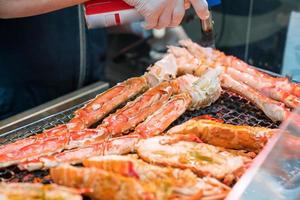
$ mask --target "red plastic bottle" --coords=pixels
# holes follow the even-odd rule
[[[127,4],[122,0],[93,0],[89,1],[84,4],[85,12],[85,16],[88,28],[93,28],[106,27],[115,26],[128,23],[134,22],[143,19],[143,17],[131,6]]]

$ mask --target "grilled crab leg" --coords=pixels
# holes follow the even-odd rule
[[[190,169],[200,176],[211,176],[223,181],[225,184],[230,184],[240,176],[244,172],[245,166],[252,160],[248,157],[241,154],[237,151],[232,150],[228,151],[224,149],[206,144],[202,143],[201,142],[198,137],[191,135],[182,135],[165,136],[156,136],[152,138],[143,139],[138,135],[130,135],[117,138],[112,138],[107,141],[78,149],[71,150],[52,156],[40,158],[37,160],[21,164],[19,167],[23,167],[23,169],[32,170],[36,169],[54,167],[62,163],[79,163],[91,157],[102,155],[122,155],[135,152],[144,160],[150,163],[154,163],[166,166],[170,166],[183,169]]]
[[[152,115],[148,117],[146,121],[140,124],[135,128],[134,133],[135,134],[141,135],[143,137],[148,137],[156,135],[158,135],[168,128],[175,120],[185,112],[191,103],[191,98],[188,94],[184,93],[173,96],[165,105],[164,105]]]
[[[68,163],[75,164],[80,163],[84,160],[90,157],[102,155],[121,155],[130,153],[134,152],[134,148],[137,142],[139,141],[140,137],[139,135],[128,135],[122,137],[112,138],[107,140],[103,140],[96,143],[79,148],[70,150],[67,150],[63,152],[52,155],[46,156],[42,156],[38,158],[26,161],[19,164],[18,167],[22,170],[26,170],[31,171],[41,169],[46,169],[57,166],[62,163]]]
[[[204,176],[210,176],[222,181],[229,185],[239,178],[246,168],[245,168],[252,160],[248,157],[244,156],[233,150],[230,151],[204,143],[184,141],[174,139],[174,136],[157,136],[143,140],[141,140],[137,145],[136,150],[138,155],[147,162],[156,164],[184,169],[189,169],[191,170],[201,177]]]
[[[29,145],[33,144],[39,140],[44,138],[55,137],[62,134],[63,133],[67,133],[67,129],[66,125],[60,125],[56,127],[45,131],[41,134],[36,135],[28,137],[29,138],[22,139],[15,141],[15,142],[0,146],[0,155],[13,152],[16,152],[25,147]]]
[[[224,56],[221,60],[221,62],[226,66],[232,67],[240,71],[251,75],[258,78],[266,83],[268,83],[272,85],[276,88],[281,89],[292,95],[297,96],[295,97],[300,97],[300,84],[292,83],[287,79],[289,78],[277,78],[273,77],[250,66],[246,63],[239,59],[233,56]]]
[[[197,76],[202,76],[204,72],[208,70],[211,66],[207,65],[203,62],[193,55],[185,48],[174,46],[168,46],[168,52],[176,58],[176,62],[178,70],[178,74],[181,75],[191,74]]]
[[[232,56],[227,56],[223,53],[217,50],[208,48],[204,48],[193,42],[189,40],[185,40],[180,42],[180,44],[187,48],[192,55],[199,59],[199,62],[202,67],[208,66],[206,67],[224,66],[224,73],[228,74],[233,78],[246,84],[257,90],[267,96],[276,100],[280,101],[284,103],[291,108],[295,108],[300,102],[300,84],[290,83],[287,78],[277,78],[273,77],[254,68],[250,66],[246,63]],[[173,55],[178,56],[184,57],[184,54],[186,58],[191,56],[179,48],[174,47],[170,47],[170,51]]]
[[[264,146],[271,137],[272,137],[276,130],[267,128],[246,126],[237,126],[223,123],[212,120],[198,118],[194,118],[180,125],[174,127],[168,130],[167,134],[194,134],[198,136],[202,141],[209,144],[226,148],[230,149],[243,150],[250,151],[258,153]]]
[[[136,96],[138,94],[142,93],[149,88],[148,82],[145,77],[135,77],[137,78],[132,78],[118,84],[114,87],[102,93],[95,98],[86,105],[75,112],[75,116],[69,123],[69,128],[74,130],[79,129],[81,130],[88,127],[102,119],[121,104]]]
[[[7,200],[16,200],[21,199],[30,200],[34,199],[35,200],[52,200],[56,199],[65,200],[82,200],[82,198],[78,191],[74,189],[56,185],[55,184],[47,185],[38,184],[22,183],[0,183],[0,199]]]
[[[247,85],[237,81],[230,76],[226,74],[222,74],[222,86],[227,89],[239,94],[245,97],[253,103],[267,115],[271,120],[275,122],[278,121],[284,121],[289,116],[290,112],[287,108],[285,108],[284,104],[269,98],[263,95],[257,91]]]
[[[157,86],[150,89],[142,95],[135,100],[129,103],[121,109],[117,110],[117,112],[104,119],[102,123],[97,128],[106,128],[111,135],[114,136],[120,135],[129,131],[152,114],[168,101],[171,96],[179,92],[179,87],[171,82],[163,82]]]
[[[236,68],[227,67],[225,71],[229,75],[236,80],[248,85],[253,88],[257,90],[268,97],[281,102],[285,104],[287,106],[291,108],[296,108],[299,104],[300,106],[300,98],[292,94],[291,94],[283,89],[278,87],[275,87],[273,83],[265,82],[261,77],[257,77],[250,74],[244,73],[235,69]]]
[[[0,155],[0,167],[6,167],[12,165],[17,164],[24,161],[47,155],[51,155],[57,152],[60,152],[65,149],[69,149],[88,144],[92,141],[101,141],[109,136],[105,129],[98,130],[94,129],[87,129],[80,131],[70,131],[62,132],[58,135],[52,136],[45,140],[41,139],[36,140],[33,144],[21,148],[17,151],[14,151]]]
[[[123,176],[129,177],[133,177],[143,182],[153,182],[156,184],[161,185],[161,183],[167,182],[171,185],[170,190],[170,196],[168,199],[172,198],[183,199],[206,199],[204,198],[216,199],[225,198],[230,188],[217,180],[213,178],[199,178],[193,173],[189,170],[182,170],[174,168],[166,167],[161,167],[149,164],[132,156],[102,156],[100,157],[94,157],[84,161],[83,163],[85,167],[93,167],[107,171],[119,174]]]

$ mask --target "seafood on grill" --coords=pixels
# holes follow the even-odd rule
[[[167,102],[171,96],[179,92],[179,88],[171,82],[166,81],[150,89],[133,101],[130,102],[125,106],[109,116],[103,120],[103,122],[98,126],[98,130],[99,129],[105,128],[111,135],[116,136],[123,134],[128,132],[138,124],[143,121],[157,110]]]
[[[182,93],[174,96],[164,105],[152,115],[147,118],[144,122],[140,124],[134,129],[134,133],[132,134],[137,134],[141,136],[142,137],[150,137],[156,135],[158,135],[168,128],[171,124],[187,110],[192,101],[190,96],[186,93]]]
[[[263,72],[256,69],[239,59],[233,56],[224,56],[222,61],[226,67],[227,66],[232,67],[240,71],[251,75],[259,80],[263,81],[263,83],[268,84],[273,88],[277,88],[287,92],[288,94],[293,95],[297,97],[300,97],[300,84],[290,82],[288,78],[278,77],[274,77],[268,74]]]
[[[126,177],[135,179],[139,182],[147,187],[154,185],[156,195],[153,196],[162,197],[157,199],[203,199],[207,198],[214,199],[224,199],[230,190],[230,188],[217,180],[209,177],[199,178],[189,170],[183,170],[174,168],[155,166],[142,161],[132,154],[131,156],[106,156],[94,157],[84,161],[83,163],[84,167],[91,168],[95,168]],[[50,170],[55,172],[55,169]]]
[[[38,184],[24,183],[0,183],[0,199],[3,200],[55,200],[59,199],[60,200],[82,200],[82,198],[78,190],[74,189],[75,188],[70,188],[53,184],[49,185]]]
[[[219,51],[209,48],[204,48],[193,42],[188,40],[184,40],[179,43],[186,48],[175,47],[173,46],[169,47],[169,53],[175,56],[178,62],[188,63],[189,69],[184,68],[178,71],[186,70],[187,73],[191,73],[197,75],[201,75],[202,71],[208,68],[222,67],[223,71],[221,75],[222,85],[223,88],[228,89],[244,97],[259,107],[269,118],[275,122],[278,121],[282,121],[286,119],[290,112],[285,106],[285,105],[291,108],[294,108],[300,105],[300,98],[298,93],[293,91],[300,90],[300,86],[293,83],[289,83],[286,79],[282,82],[282,78],[275,78],[268,75],[253,68],[231,56],[227,56]],[[295,89],[284,89],[293,87]],[[285,82],[285,88],[282,87]],[[194,61],[198,58],[198,62]],[[279,82],[281,84],[275,84]],[[193,63],[198,63],[197,65]]]
[[[34,158],[46,155],[51,155],[56,152],[60,152],[66,149],[71,149],[76,147],[85,145],[99,140],[101,141],[106,138],[108,134],[105,129],[84,129],[86,130],[59,132],[59,134],[52,135],[46,138],[37,136],[31,138],[35,140],[32,144],[24,146],[18,150],[12,149],[7,148],[17,146],[13,143],[7,145],[6,152],[0,154],[0,167],[5,167],[16,164],[29,159],[34,159]],[[21,140],[15,143],[22,143]]]
[[[247,126],[245,125],[240,126],[225,124],[219,121],[207,119],[202,119],[200,116],[195,118],[191,119],[184,123],[174,127],[173,127],[166,133],[170,135],[177,134],[194,134],[201,139],[205,143],[213,145],[230,149],[240,150],[244,150],[252,152],[259,153],[271,137],[275,134],[277,130],[268,128]]]
[[[206,107],[217,100],[221,93],[221,88],[219,78],[220,73],[221,75],[221,68],[212,70],[207,70],[201,77],[197,77],[190,75],[185,75],[170,81],[163,82],[147,91],[135,100],[129,103],[125,106],[109,116],[110,117],[105,118],[98,128],[105,128],[113,136],[118,136],[131,130],[140,123],[146,120],[151,121],[149,116],[154,115],[154,116],[158,115],[153,113],[158,110],[167,110],[160,115],[165,115],[169,112],[172,111],[174,117],[179,116],[185,112],[187,108],[191,110]],[[174,108],[180,109],[178,111]],[[164,117],[168,119],[168,116]],[[166,127],[162,129],[168,128]]]
[[[210,69],[201,77],[195,77],[191,75],[186,75],[173,80],[169,83],[162,83],[145,93],[136,100],[128,104],[123,108],[105,119],[104,122],[95,129],[88,129],[76,131],[68,131],[60,135],[56,134],[47,138],[37,136],[38,139],[33,143],[27,146],[23,147],[18,151],[6,152],[6,154],[0,154],[0,166],[5,167],[11,165],[45,156],[51,155],[65,150],[83,146],[106,139],[112,136],[114,137],[119,135],[123,132],[135,127],[140,122],[145,121],[137,126],[134,130],[136,133],[147,136],[161,134],[174,121],[188,109],[198,109],[209,105],[218,99],[221,93],[220,82],[218,76],[220,73],[220,69]],[[154,98],[153,103],[149,102],[149,98]],[[178,94],[169,99],[170,95],[178,93]],[[143,112],[143,107],[150,110]],[[126,117],[129,117],[129,124]],[[137,108],[142,108],[137,112]]]
[[[222,74],[222,86],[227,89],[247,98],[247,99],[253,103],[260,109],[264,112],[266,116],[268,116],[271,120],[275,122],[278,121],[284,121],[290,115],[290,111],[285,107],[283,103],[276,101],[261,94],[261,93],[245,84],[237,81],[230,76],[226,74]]]
[[[138,142],[140,138],[145,138],[154,136],[163,133],[179,116],[185,112],[192,101],[190,96],[186,93],[182,93],[174,96],[165,104],[159,109],[146,119],[145,121],[138,125],[130,135],[123,137],[119,137],[107,139],[103,139],[94,143],[90,145],[82,146],[79,148],[70,150],[66,150],[63,152],[52,155],[45,156],[41,156],[35,159],[29,159],[25,160],[19,164],[19,169],[25,169],[30,171],[40,169],[47,169],[47,168],[59,165],[59,163],[74,163],[72,164],[81,163],[85,159],[90,157],[99,155],[124,154],[134,151],[134,145]]]
[[[172,81],[175,86],[179,88],[180,93],[176,95],[171,97],[170,100],[154,113],[147,118],[144,122],[137,125],[132,134],[137,134],[144,137],[149,137],[153,136],[158,135],[168,128],[173,122],[187,110],[201,109],[208,106],[214,102],[218,99],[221,93],[221,89],[219,79],[218,77],[221,72],[220,69],[216,69],[212,70],[208,70],[204,75],[200,77],[196,77],[191,75],[185,75],[178,78]]]
[[[111,155],[123,155],[136,152],[136,146],[141,139],[146,137],[143,135],[138,135],[132,133],[132,134],[125,136],[113,138],[107,139],[109,140],[104,140],[94,144],[66,151],[52,155],[46,156],[42,156],[38,158],[34,159],[30,159],[26,161],[22,162],[18,165],[19,169],[24,170],[32,171],[40,169],[46,169],[57,166],[63,163],[75,164],[82,163],[86,159],[96,156]],[[181,140],[195,141],[199,141],[199,138],[192,135],[182,136]],[[177,135],[172,137],[178,139]],[[146,135],[149,137],[151,135]]]
[[[194,142],[182,140],[177,134],[177,138],[173,136],[159,136],[141,140],[136,146],[136,151],[139,157],[145,161],[151,163],[153,163],[164,166],[169,166],[182,169],[189,169],[201,177],[206,176],[213,177],[229,185],[236,181],[244,172],[252,160],[251,158],[243,155],[234,150],[228,151],[225,149],[200,142]]]
[[[31,168],[43,167],[45,168],[58,166],[62,163],[72,163],[74,164],[82,162],[90,157],[108,155],[123,155],[131,153],[137,153],[138,156],[145,161],[151,163],[183,169],[189,169],[191,170],[201,177],[208,176],[224,181],[225,184],[230,184],[237,179],[244,171],[252,159],[249,157],[234,150],[228,150],[203,143],[196,135],[185,135],[175,134],[177,135],[161,136],[155,136],[150,138],[144,139],[137,135],[133,135],[123,136],[119,138],[113,138],[108,141],[82,148],[72,150],[60,153],[60,154],[47,157],[43,157],[38,160],[20,164],[29,171]]]
[[[155,136],[160,134],[164,132],[170,125],[174,121],[182,114],[184,113],[188,106],[191,102],[190,96],[184,93],[173,96],[165,105],[164,105],[152,115],[147,118],[144,122],[138,125],[130,135],[123,137],[117,137],[108,139],[104,139],[94,143],[94,144],[83,146],[79,148],[70,150],[66,150],[63,152],[54,154],[54,155],[43,156],[33,159],[28,159],[22,162],[18,165],[20,169],[32,171],[32,170],[43,169],[59,165],[61,163],[74,163],[72,164],[81,163],[85,159],[93,156],[102,155],[108,155],[117,154],[117,155],[129,153],[134,151],[134,145],[138,142],[140,138],[145,138]]]
[[[287,107],[292,108],[296,108],[299,104],[300,106],[300,97],[298,97],[288,92],[281,88],[277,87],[276,88],[272,82],[264,82],[260,76],[255,76],[237,70],[237,69],[230,67],[226,67],[226,73],[236,80],[249,86],[258,91],[267,97],[281,102],[285,104]]]

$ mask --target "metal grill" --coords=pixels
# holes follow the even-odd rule
[[[253,126],[260,126],[272,128],[278,128],[279,124],[274,123],[266,117],[264,113],[251,103],[243,98],[227,91],[222,93],[222,95],[219,100],[207,108],[191,112],[187,112],[172,124],[170,127],[184,122],[196,116],[207,115],[224,120],[224,122],[237,125],[245,124]],[[0,144],[3,144],[15,141],[15,140],[27,137],[43,131],[56,125],[64,123],[71,119],[74,111],[84,105],[81,104],[59,113],[23,127],[5,134],[1,137]],[[21,171],[15,166],[13,166],[8,168],[0,170],[0,180],[8,182],[34,182],[51,183],[48,170],[31,172]]]
[[[69,109],[58,113],[40,120],[17,129],[6,133],[0,136],[0,145],[1,145],[13,142],[17,140],[25,138],[35,134],[40,133],[47,129],[49,129],[55,126],[68,122],[73,116],[73,112],[84,105],[85,103],[81,104],[73,107]]]
[[[222,119],[226,123],[237,125],[243,125],[258,126],[270,128],[278,128],[280,123],[275,123],[270,120],[265,114],[254,105],[250,102],[242,97],[228,91],[224,91],[221,96],[215,103],[208,107],[200,110],[187,112],[172,124],[172,126],[180,124],[194,117],[205,115],[209,115],[215,118]]]

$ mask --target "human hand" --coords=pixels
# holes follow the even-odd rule
[[[130,5],[135,7],[140,14],[145,17],[145,29],[152,29],[154,28],[159,29],[167,27],[173,27],[179,25],[184,17],[185,11],[189,6],[190,2],[187,0],[123,0]],[[204,4],[190,1],[195,5],[199,7],[200,6],[204,5]],[[204,0],[197,0],[200,1],[206,1]]]
[[[198,16],[199,16],[200,19],[204,20],[208,18],[210,14],[208,8],[208,4],[206,0],[189,0]]]

